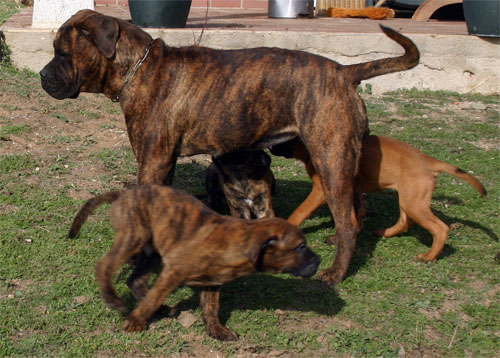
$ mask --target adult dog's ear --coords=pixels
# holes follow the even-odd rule
[[[278,242],[278,236],[274,235],[270,237],[262,237],[262,239],[256,241],[249,251],[249,256],[250,260],[254,265],[258,271],[262,271],[262,262],[264,254],[268,250]]]
[[[271,157],[266,153],[262,151],[263,152],[257,152],[256,154],[257,156],[255,164],[252,171],[251,177],[254,179],[260,180],[265,174],[269,169],[271,164]]]
[[[263,152],[259,153],[259,162],[260,166],[266,169],[270,167],[271,163],[271,158],[267,153]]]
[[[104,55],[108,59],[114,56],[116,49],[116,43],[119,36],[120,30],[119,24],[114,18],[95,13],[85,19],[79,26],[83,33],[88,36],[91,36],[99,49]]]
[[[212,157],[212,162],[215,166],[216,167],[219,174],[222,175],[223,180],[226,181],[230,178],[229,177],[225,171],[225,167],[221,160],[217,157]]]

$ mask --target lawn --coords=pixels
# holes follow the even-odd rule
[[[89,220],[76,239],[67,239],[70,224],[78,208],[93,195],[135,183],[137,168],[128,140],[119,106],[102,96],[86,94],[75,100],[54,101],[41,89],[39,76],[29,71],[14,69],[6,59],[0,66],[0,357],[11,357],[398,357],[498,357],[500,353],[500,265],[494,258],[499,251],[500,97],[424,91],[399,91],[378,96],[363,94],[367,105],[372,133],[390,136],[409,142],[429,155],[453,164],[475,175],[489,191],[484,199],[469,185],[447,174],[440,175],[432,204],[432,211],[452,228],[444,251],[435,263],[414,262],[413,257],[428,250],[432,242],[431,234],[417,226],[402,235],[388,239],[376,238],[371,232],[393,224],[398,217],[397,193],[388,192],[366,195],[365,200],[367,214],[347,279],[335,287],[328,287],[315,278],[303,280],[287,275],[256,275],[245,277],[223,287],[221,303],[223,322],[241,336],[238,342],[222,343],[206,336],[198,302],[199,290],[187,287],[180,289],[166,300],[179,311],[175,318],[155,316],[146,332],[129,334],[122,331],[123,316],[105,306],[94,276],[94,264],[109,250],[114,234],[108,219],[108,206],[101,207]],[[277,179],[277,191],[274,198],[275,212],[286,218],[309,193],[311,184],[300,162],[273,157],[272,169]],[[321,208],[302,227],[310,247],[322,257],[321,269],[329,267],[335,255],[335,248],[325,243],[326,238],[335,233],[332,217],[326,208]],[[204,191],[202,178],[210,159],[206,155],[179,160],[174,185],[196,195]],[[116,277],[117,290],[133,307],[134,301],[124,282],[131,267],[124,267]],[[0,0],[0,24],[14,10],[11,4]]]

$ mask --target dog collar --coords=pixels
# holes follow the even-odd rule
[[[153,39],[148,45],[142,58],[138,60],[138,61],[129,71],[126,76],[125,80],[118,93],[116,97],[111,100],[114,102],[119,102],[121,97],[121,94],[124,88],[129,82],[133,77],[146,59],[149,54],[151,48],[153,43],[155,40]]]

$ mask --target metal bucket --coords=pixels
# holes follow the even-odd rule
[[[273,18],[296,18],[300,15],[308,15],[308,11],[307,0],[268,0],[268,17]]]

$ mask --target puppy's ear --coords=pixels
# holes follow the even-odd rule
[[[102,14],[97,13],[88,17],[80,24],[80,28],[85,35],[91,36],[99,49],[104,55],[108,59],[114,56],[116,49],[116,43],[120,32],[120,28],[118,22],[114,18],[102,15]]]
[[[265,237],[265,236],[261,239],[256,241],[250,250],[249,254],[250,260],[254,265],[258,271],[262,271],[262,263],[264,255],[267,250],[278,242],[278,236],[274,235],[270,237]]]

